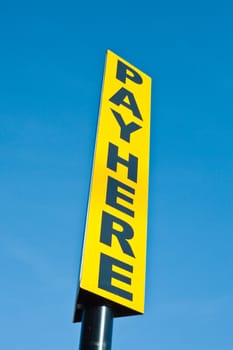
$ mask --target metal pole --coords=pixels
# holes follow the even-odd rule
[[[79,350],[111,350],[112,329],[113,323],[113,314],[112,309],[104,305],[99,306],[87,306],[83,313],[81,334]]]

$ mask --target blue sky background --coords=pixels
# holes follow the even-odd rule
[[[145,315],[114,320],[113,349],[233,350],[233,344],[233,102],[233,1],[125,1],[112,2],[106,1],[42,1],[1,2],[0,7],[0,267],[1,274],[0,323],[0,348],[5,350],[78,349],[80,330],[80,324],[71,324],[77,283],[94,143],[102,78],[106,49],[112,50],[151,76],[153,80],[149,217],[146,304]]]

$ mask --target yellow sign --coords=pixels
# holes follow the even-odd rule
[[[85,299],[85,293],[106,299],[112,305],[127,311],[119,312],[119,315],[144,313],[144,300],[145,278],[148,196],[149,158],[151,78],[112,52],[107,50],[105,73],[103,84],[96,141],[87,217],[78,296],[75,314]]]

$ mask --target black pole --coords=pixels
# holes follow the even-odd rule
[[[82,323],[81,335],[80,342],[80,346],[79,350],[111,350],[112,331],[113,321],[113,314],[111,308],[104,305],[99,306],[87,306],[85,310],[83,310]]]

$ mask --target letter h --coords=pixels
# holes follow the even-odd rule
[[[128,168],[128,176],[127,174],[128,179],[133,180],[131,181],[137,182],[137,174],[138,162],[138,158],[131,154],[129,154],[129,158],[130,159],[126,160],[118,156],[118,148],[115,144],[109,143],[108,156],[107,167],[112,170],[117,172],[117,164],[120,163]]]

